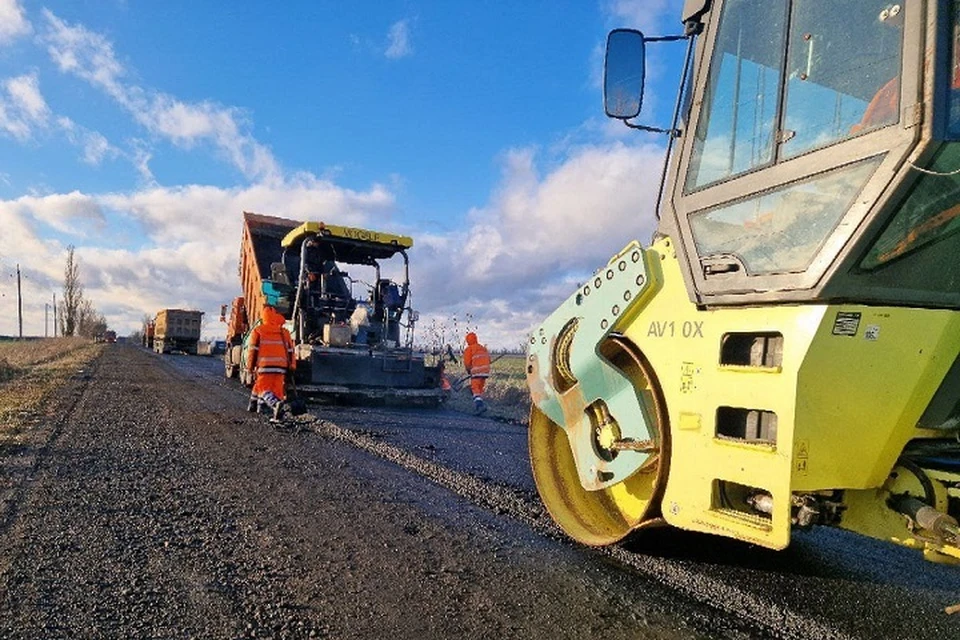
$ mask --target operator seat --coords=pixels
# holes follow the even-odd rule
[[[853,125],[850,130],[851,136],[862,131],[896,123],[899,119],[900,83],[900,76],[894,76],[876,92],[867,107],[859,123]]]

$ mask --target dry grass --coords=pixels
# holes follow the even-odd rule
[[[38,413],[44,400],[74,374],[102,351],[104,345],[95,345],[86,340],[75,338],[55,338],[51,339],[0,342],[0,433],[16,426],[21,419],[33,414]]]
[[[490,416],[522,422],[526,422],[529,415],[530,400],[526,381],[525,360],[524,355],[505,355],[501,356],[493,355],[494,360],[491,367],[491,376],[488,380],[484,395]],[[450,408],[466,412],[472,412],[473,406],[470,390],[469,381],[465,381],[459,391],[453,391],[447,403]],[[448,365],[448,377],[453,381],[466,375],[455,365]]]

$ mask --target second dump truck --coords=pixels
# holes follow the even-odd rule
[[[153,326],[153,337],[152,348],[157,354],[170,353],[176,351],[196,355],[201,331],[203,311],[175,309],[164,309],[157,313]]]
[[[434,405],[442,399],[442,364],[428,365],[423,354],[412,348],[415,314],[409,305],[410,287],[407,251],[414,242],[409,237],[317,222],[304,222],[244,212],[239,272],[244,296],[234,299],[228,321],[225,372],[228,377],[240,377],[245,384],[252,384],[246,370],[246,341],[266,305],[274,306],[285,318],[294,341],[297,361],[296,379],[298,391],[318,397],[405,400]],[[225,306],[222,319],[227,322]]]

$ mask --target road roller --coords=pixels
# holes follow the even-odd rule
[[[611,545],[659,525],[723,536],[773,549],[786,548],[794,530],[830,525],[920,550],[930,561],[960,561],[960,7],[959,0],[690,0],[679,4],[677,35],[650,37],[636,30],[616,29],[608,35],[604,71],[605,113],[648,135],[664,136],[666,154],[656,208],[639,214],[658,218],[656,233],[647,246],[631,240],[530,333],[526,365],[531,401],[529,448],[533,475],[544,505],[564,533],[587,546]],[[642,112],[646,53],[657,45],[684,51],[672,117],[654,126]],[[635,179],[657,181],[657,171]]]

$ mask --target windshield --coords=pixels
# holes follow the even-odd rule
[[[687,193],[755,169],[898,122],[900,110],[900,82],[904,5],[883,0],[792,0],[729,0],[724,4],[704,101],[704,114],[698,123],[685,186]],[[782,107],[778,102],[781,94],[785,96]]]

